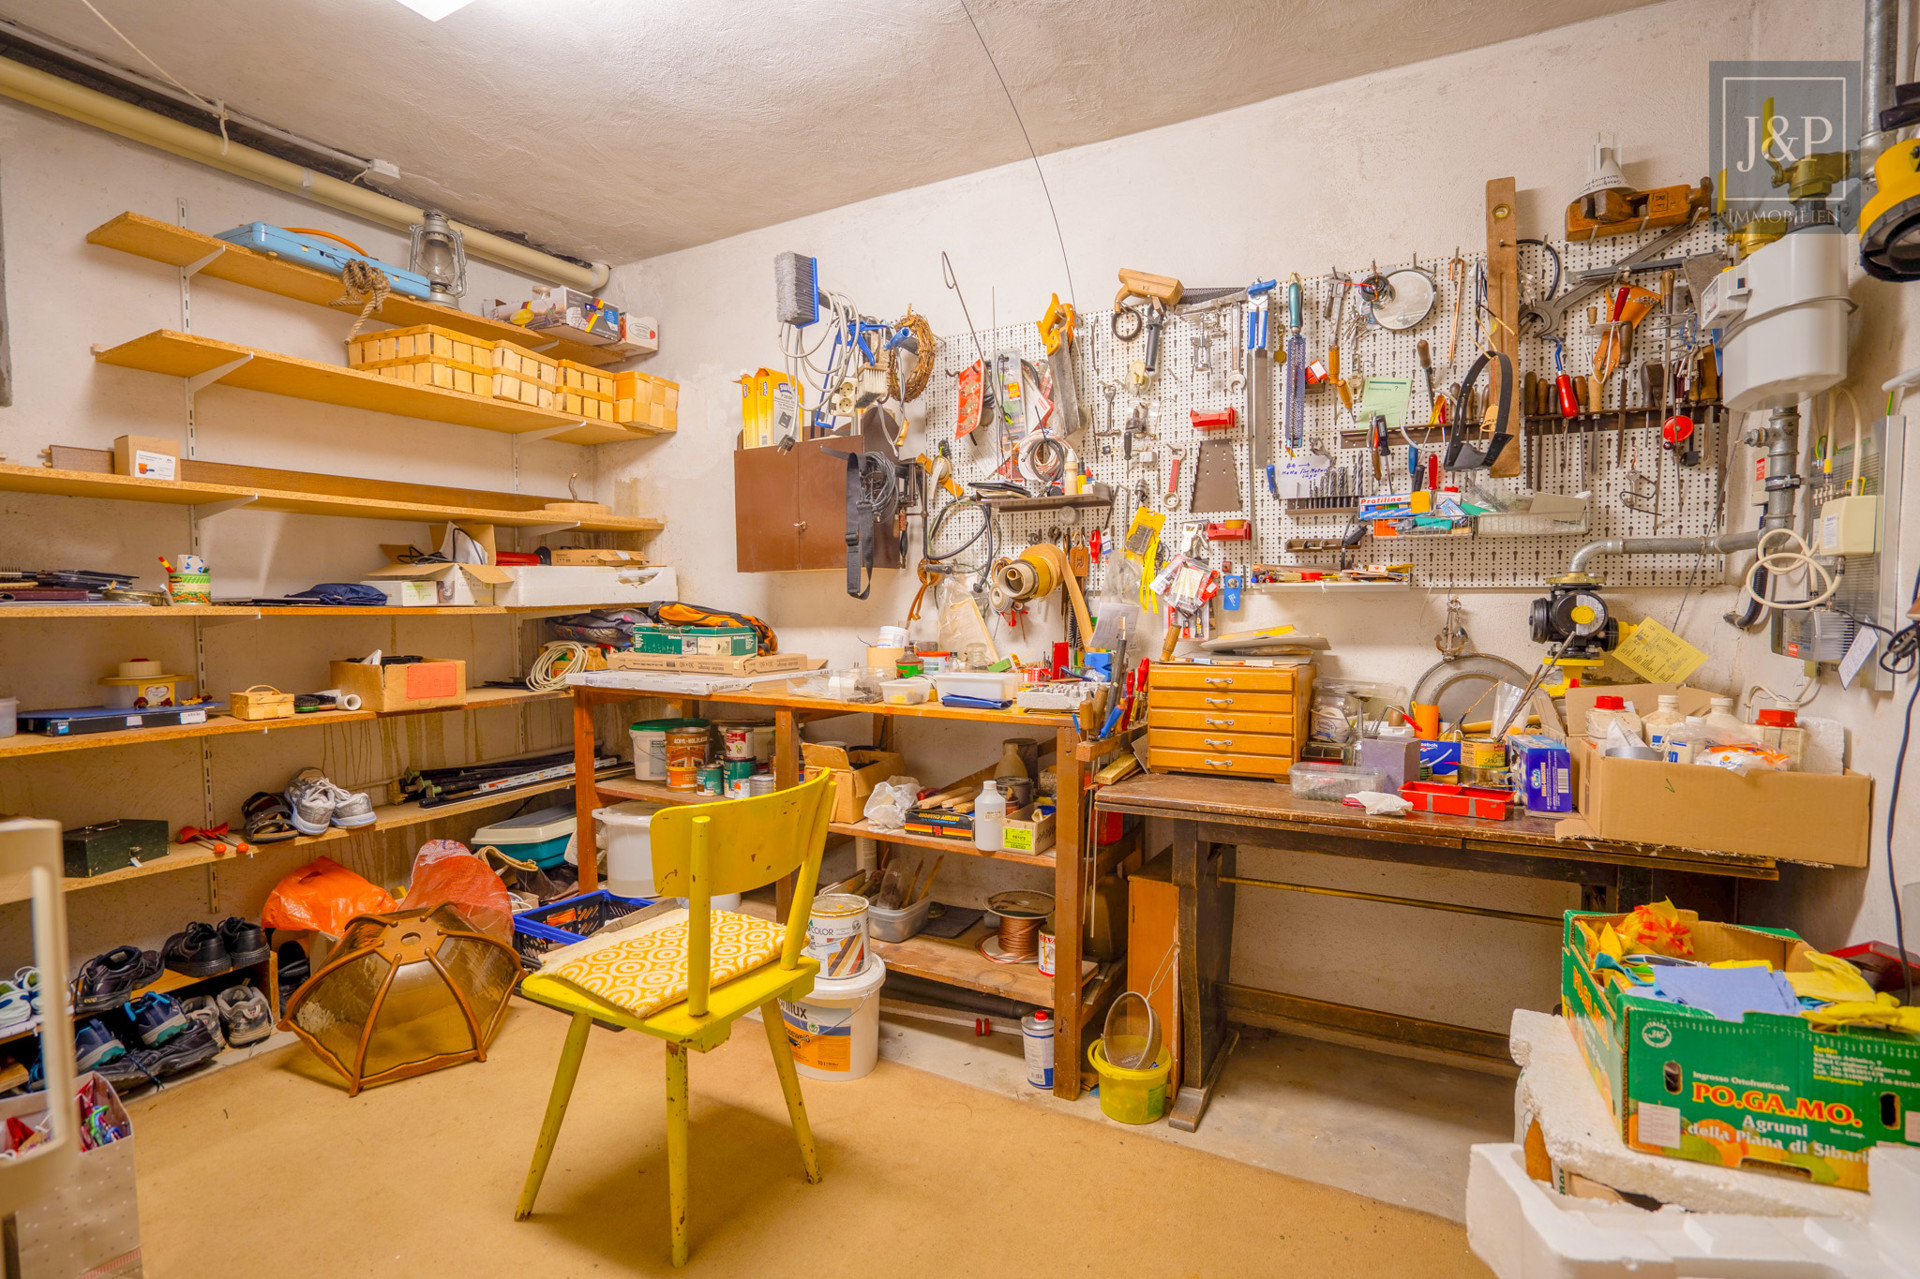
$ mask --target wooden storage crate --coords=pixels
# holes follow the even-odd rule
[[[673,431],[677,426],[677,408],[679,389],[677,383],[638,372],[625,372],[615,375],[614,422]]]
[[[261,684],[230,694],[230,714],[237,719],[251,721],[292,718],[295,714],[295,695],[284,693],[270,685]]]
[[[609,397],[598,396],[580,389],[562,386],[555,392],[553,407],[559,412],[578,416],[585,420],[611,422],[615,420],[614,401]]]
[[[597,399],[612,400],[616,394],[616,381],[615,376],[593,367],[569,360],[560,360],[558,370],[559,387],[564,390],[577,391]]]
[[[511,342],[495,342],[492,352],[493,397],[543,409],[554,409],[559,379],[559,361],[539,354]]]
[[[397,361],[433,360],[492,370],[495,343],[433,325],[422,325],[363,334],[347,342],[348,367],[358,368],[389,364]]]

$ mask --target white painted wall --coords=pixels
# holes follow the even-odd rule
[[[1099,309],[1121,265],[1209,283],[1324,271],[1328,264],[1430,258],[1484,243],[1483,184],[1490,177],[1516,175],[1523,234],[1553,233],[1598,128],[1619,134],[1629,181],[1649,185],[1696,178],[1706,168],[1706,74],[1713,58],[1857,58],[1861,29],[1856,5],[1775,0],[1683,0],[1316,89],[1045,158],[1080,303]],[[944,335],[964,331],[959,306],[942,283],[940,252],[950,254],[976,323],[1038,317],[1052,291],[1066,292],[1060,254],[1031,164],[1022,163],[915,189],[636,264],[617,277],[662,317],[662,350],[651,370],[681,381],[681,433],[669,450],[617,445],[603,453],[604,474],[630,478],[674,519],[656,549],[680,571],[683,597],[754,611],[779,626],[785,646],[844,662],[882,625],[902,621],[915,584],[909,572],[883,578],[865,603],[846,598],[836,574],[736,575],[729,454],[739,424],[737,375],[780,363],[771,308],[773,254],[791,248],[819,257],[826,282],[876,315],[898,315],[911,303]],[[1503,1029],[1511,1006],[1549,1007],[1558,992],[1552,939],[1538,927],[1251,890],[1241,895],[1236,979],[1304,994]],[[1251,605],[1246,621],[1289,620],[1333,638],[1331,670],[1409,682],[1432,661],[1445,595],[1418,591],[1409,600]],[[1821,945],[1892,934],[1883,867],[1869,873],[1784,871],[1778,890],[1748,893],[1746,918],[1795,924]],[[1258,872],[1415,896],[1455,896],[1522,911],[1554,912],[1573,901],[1570,890],[1523,881],[1251,853],[1241,863]],[[1798,687],[1797,667],[1717,621],[1733,591],[1702,591],[1687,605],[1685,635],[1712,655],[1695,682],[1716,688]],[[1870,408],[1879,382],[1918,355],[1911,292],[1860,280],[1851,383]],[[1852,725],[1858,765],[1886,782],[1898,711],[1888,698],[1824,688],[1809,710]],[[1524,633],[1530,590],[1469,592],[1467,624],[1478,646],[1531,667],[1541,654]],[[990,744],[958,750],[948,733],[912,738],[908,754],[929,781],[977,768]],[[1678,591],[1610,591],[1626,617],[1674,618]],[[1420,944],[1378,956],[1352,939],[1414,936]],[[1004,869],[968,865],[966,885],[999,884]],[[1011,118],[985,117],[980,129],[1013,129]],[[1919,524],[1902,538],[1909,565]]]

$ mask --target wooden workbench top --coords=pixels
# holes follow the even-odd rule
[[[1514,852],[1581,850],[1602,859],[1614,857],[1650,858],[1723,874],[1745,874],[1774,878],[1775,859],[1669,846],[1632,844],[1556,835],[1557,819],[1525,815],[1500,821],[1413,812],[1401,817],[1370,816],[1362,809],[1336,802],[1297,799],[1287,783],[1150,772],[1099,790],[1095,802],[1099,808],[1167,817],[1189,816],[1223,822],[1316,829],[1325,834],[1388,838],[1396,842],[1465,847],[1503,846]]]

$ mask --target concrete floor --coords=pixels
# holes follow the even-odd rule
[[[1184,1134],[1164,1122],[1133,1129],[1141,1135],[1462,1222],[1470,1145],[1513,1140],[1513,1085],[1510,1079],[1297,1036],[1248,1028],[1228,1061],[1219,1090],[1196,1132]],[[968,1029],[889,1015],[881,1023],[881,1057],[1032,1104],[1108,1124],[1091,1093],[1068,1104],[1027,1083],[1020,1041],[1002,1033],[979,1039]]]

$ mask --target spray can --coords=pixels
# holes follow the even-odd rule
[[[1054,1045],[1054,1025],[1051,1013],[1043,1008],[1022,1018],[1023,1046],[1028,1082],[1036,1088],[1051,1089],[1053,1085],[1055,1056]]]

